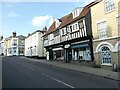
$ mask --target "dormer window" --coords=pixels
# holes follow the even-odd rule
[[[60,19],[56,19],[56,23],[55,24],[56,28],[60,26],[58,25],[60,25],[62,21]]]
[[[74,18],[78,17],[81,12],[83,8],[77,7],[79,8],[77,8],[72,11],[73,17]]]

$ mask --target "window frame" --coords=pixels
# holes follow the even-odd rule
[[[105,21],[100,21],[102,22],[98,22],[97,25],[98,35],[99,39],[103,39],[108,37],[107,34],[107,22]],[[103,26],[101,25],[99,24],[103,24]],[[105,26],[104,24],[105,22]],[[104,29],[103,27],[104,25]],[[101,27],[102,27],[102,28],[101,29]]]
[[[115,5],[114,0],[112,0],[112,3],[111,0],[104,0],[104,7],[105,13],[107,13],[111,12],[115,10]],[[109,5],[108,6],[108,4],[109,4]]]

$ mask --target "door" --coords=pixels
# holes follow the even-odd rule
[[[17,54],[17,48],[15,46],[13,49],[13,56],[16,56]]]

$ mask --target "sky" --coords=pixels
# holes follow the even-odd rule
[[[5,0],[0,2],[0,12],[3,12],[0,15],[0,36],[3,35],[5,39],[7,37],[8,37],[12,35],[12,32],[16,32],[18,36],[19,35],[22,35],[27,36],[28,34],[33,32],[37,30],[42,30],[46,25],[48,29],[52,23],[54,19],[63,17],[64,16],[72,12],[72,10],[76,8],[77,7],[82,7],[94,0],[77,0],[76,2],[71,0],[64,0],[64,3],[62,0],[58,1],[57,2],[53,0],[51,1],[44,0],[44,2],[39,0],[35,0],[31,1],[27,0],[20,0],[16,1],[12,0]]]

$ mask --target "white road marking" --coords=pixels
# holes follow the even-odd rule
[[[59,80],[46,74],[44,73],[40,73],[43,75],[56,81],[65,85],[66,86],[70,87],[71,88],[76,88],[72,86]]]

